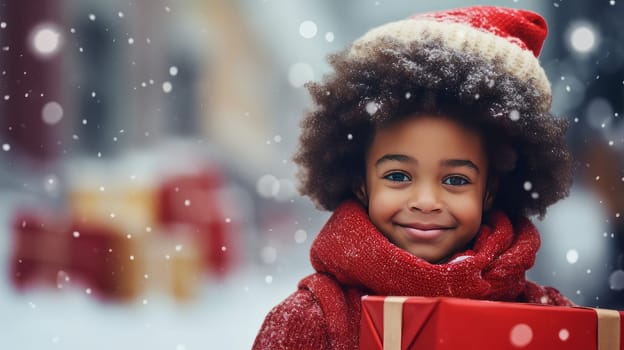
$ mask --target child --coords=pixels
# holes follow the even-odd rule
[[[439,296],[563,305],[573,304],[553,287],[543,287],[525,279],[525,273],[533,264],[539,244],[539,233],[526,216],[545,214],[547,207],[568,194],[571,181],[571,159],[563,138],[567,123],[550,115],[551,92],[549,82],[537,59],[546,35],[546,23],[539,15],[528,11],[491,7],[472,7],[421,15],[375,28],[330,59],[335,71],[321,83],[309,85],[317,107],[303,119],[300,148],[294,159],[300,167],[301,191],[321,208],[334,212],[311,246],[311,261],[316,273],[301,280],[297,290],[268,314],[255,341],[254,349],[357,349],[361,299],[363,295]]]

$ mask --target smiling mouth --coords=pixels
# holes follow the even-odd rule
[[[408,237],[413,240],[422,241],[430,241],[435,240],[439,238],[445,234],[450,228],[448,227],[433,225],[403,225],[399,224],[398,226],[402,228]]]

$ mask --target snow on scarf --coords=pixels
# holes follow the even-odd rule
[[[442,296],[489,300],[528,302],[558,305],[573,305],[570,301],[553,288],[540,286],[525,279],[525,272],[533,265],[540,242],[539,234],[529,219],[522,219],[515,228],[503,212],[493,212],[479,232],[471,249],[457,254],[444,264],[432,264],[407,252],[388,241],[370,221],[364,208],[356,201],[347,201],[337,209],[316,238],[311,248],[311,262],[317,273],[302,280],[299,285],[299,290],[271,311],[264,322],[253,349],[284,349],[307,348],[312,343],[315,348],[348,349],[357,349],[357,335],[360,313],[359,297],[364,294],[414,296]],[[284,312],[298,317],[284,317]],[[305,340],[305,344],[297,341],[298,337]],[[320,320],[324,325],[316,324]]]

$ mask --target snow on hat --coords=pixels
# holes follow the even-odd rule
[[[354,42],[350,50],[350,55],[357,57],[368,57],[377,49],[375,42],[382,37],[389,37],[406,46],[415,41],[424,42],[437,40],[450,49],[458,50],[479,56],[487,60],[500,60],[504,70],[520,80],[533,82],[537,93],[545,97],[542,108],[545,112],[550,108],[551,98],[551,90],[550,83],[537,58],[540,52],[547,33],[547,26],[545,21],[539,14],[524,10],[487,6],[475,6],[444,11],[434,12],[416,15],[406,19],[388,23],[372,29]]]

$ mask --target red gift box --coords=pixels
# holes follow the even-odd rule
[[[16,287],[21,289],[34,284],[40,283],[50,285],[56,285],[63,280],[70,267],[70,258],[69,243],[71,238],[68,233],[70,225],[69,221],[63,219],[52,213],[43,214],[36,211],[20,211],[13,219],[12,227],[13,243],[11,261],[11,273],[12,282]]]
[[[452,298],[399,297],[365,296],[362,300],[362,314],[360,332],[360,350],[394,350],[426,349],[431,350],[460,349],[543,349],[624,350],[624,343],[620,339],[624,331],[624,312],[611,310],[574,307],[560,307],[532,304],[486,301]]]
[[[238,243],[235,225],[227,220],[225,208],[234,206],[227,202],[232,200],[222,193],[224,181],[218,169],[205,169],[196,173],[176,175],[163,182],[160,186],[157,199],[158,204],[157,215],[160,225],[167,226],[182,224],[194,227],[198,243],[199,252],[205,267],[221,276],[225,275],[230,269],[234,263],[235,249]]]
[[[70,242],[71,256],[71,271],[98,295],[104,299],[125,300],[131,300],[136,298],[143,292],[145,285],[144,273],[145,269],[145,246],[148,240],[145,234],[137,233],[128,236],[127,231],[121,232],[116,227],[87,223],[73,223],[71,231],[73,237]],[[73,236],[74,232],[80,233],[78,237]]]
[[[62,215],[32,211],[25,211],[16,213],[13,222],[13,243],[11,261],[11,273],[13,285],[21,290],[38,285],[55,286],[62,289],[65,284],[76,282],[82,284],[97,295],[107,299],[133,299],[142,292],[144,255],[143,251],[144,241],[140,235],[134,235],[131,240],[125,235],[111,227],[85,223],[72,223],[70,218]]]

